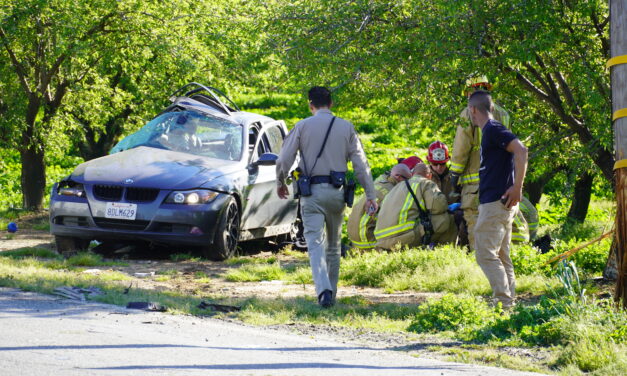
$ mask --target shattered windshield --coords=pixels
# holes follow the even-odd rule
[[[242,127],[227,120],[191,111],[182,111],[165,113],[152,120],[138,131],[126,137],[111,149],[110,154],[142,146],[157,148],[187,153],[214,158],[234,161],[241,159],[242,147]]]

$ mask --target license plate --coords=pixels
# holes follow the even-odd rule
[[[137,204],[123,203],[111,202],[107,202],[105,214],[105,218],[118,219],[131,220],[135,220],[137,211]]]

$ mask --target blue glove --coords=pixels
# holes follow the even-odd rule
[[[456,211],[462,205],[459,203],[453,203],[449,205],[448,206],[448,211],[451,212],[451,213]]]

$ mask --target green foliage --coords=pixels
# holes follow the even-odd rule
[[[71,257],[66,260],[66,264],[69,266],[86,266],[90,267],[102,265],[102,257],[101,255],[89,252],[81,252]]]
[[[420,333],[427,332],[452,331],[461,331],[467,328],[471,328],[484,325],[495,320],[498,315],[499,309],[494,309],[489,307],[486,302],[474,296],[459,296],[448,294],[439,299],[430,299],[419,307],[418,311],[407,330]]]
[[[175,262],[186,261],[197,261],[200,259],[190,253],[175,253],[170,255],[170,259]]]
[[[176,276],[179,274],[178,270],[174,269],[166,269],[164,270],[160,270],[156,272],[157,275],[168,276]]]
[[[263,281],[280,280],[286,277],[286,273],[281,267],[279,262],[274,263],[269,265],[265,264],[246,264],[237,269],[230,270],[226,275],[226,280],[234,282],[252,282]]]
[[[35,257],[33,258],[50,259],[56,259],[61,260],[62,256],[55,252],[51,251],[47,249],[37,248],[25,248],[27,249],[12,250],[0,252],[0,257],[7,257],[15,259],[21,259]]]

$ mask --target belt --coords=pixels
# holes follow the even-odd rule
[[[312,178],[311,176],[310,183],[313,184],[317,184],[326,183],[330,184],[331,183],[331,179],[330,176],[313,176]]]

